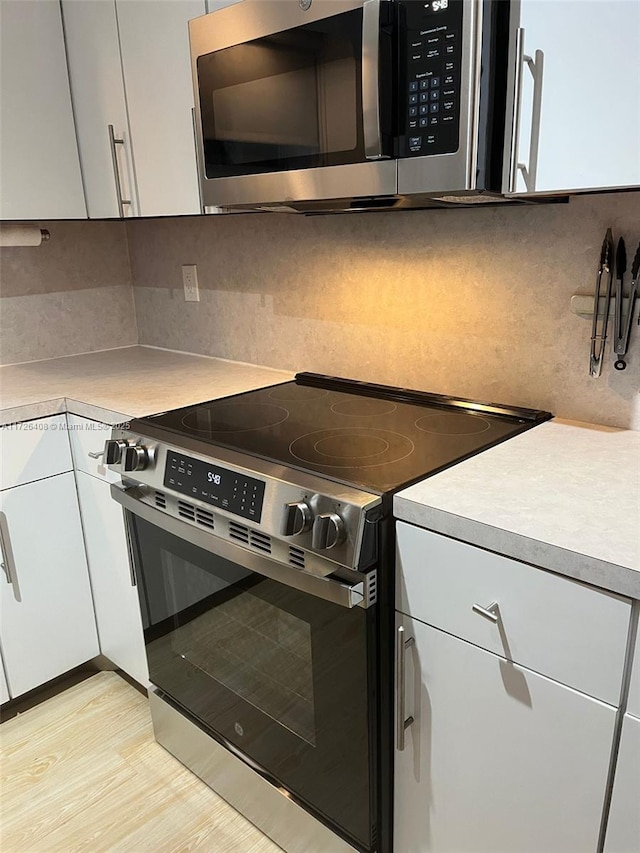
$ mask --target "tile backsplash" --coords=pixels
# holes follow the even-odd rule
[[[257,214],[129,221],[127,228],[140,343],[173,348],[293,370],[307,370],[549,410],[562,417],[640,429],[640,330],[634,325],[627,371],[615,372],[609,349],[601,378],[587,375],[591,321],[571,313],[571,295],[592,292],[605,227],[626,238],[631,256],[640,238],[640,193],[574,197],[569,204],[499,206],[490,208],[306,217],[282,214]],[[184,303],[180,264],[198,264],[200,303]]]
[[[6,364],[137,344],[137,336],[125,226],[121,221],[80,221],[28,223],[50,230],[51,240],[37,247],[0,248],[0,363]]]

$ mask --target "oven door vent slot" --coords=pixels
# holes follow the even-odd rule
[[[271,537],[264,533],[252,530],[250,534],[250,546],[269,554],[271,553]]]
[[[178,503],[178,515],[181,517],[191,521],[195,521],[195,507],[189,503],[179,500]]]
[[[166,509],[166,499],[165,494],[157,490],[154,495],[155,502],[155,506],[161,509]]]
[[[198,524],[206,527],[212,530],[214,529],[214,517],[212,513],[208,511],[204,510],[200,508],[196,508],[196,520]]]
[[[301,549],[294,546],[289,546],[289,563],[297,568],[304,569],[305,567],[305,552]]]
[[[245,544],[249,544],[249,531],[247,527],[231,520],[229,523],[229,537]]]

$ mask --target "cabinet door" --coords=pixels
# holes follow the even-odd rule
[[[4,669],[4,665],[0,654],[0,704],[4,704],[5,702],[9,701],[10,697],[8,686]]]
[[[166,0],[160,3],[150,3],[146,0],[117,0],[118,26],[140,205],[140,216],[196,214],[201,212],[192,111],[194,105],[188,29],[188,20],[205,14],[204,0]]]
[[[4,515],[3,540],[5,575],[0,586],[2,649],[10,692],[14,698],[96,656],[99,650],[76,491],[73,473],[67,473],[5,491],[0,496],[0,509]]]
[[[86,218],[86,212],[70,96],[59,2],[55,0],[28,2],[21,0],[0,0],[0,186],[0,219],[10,220]]]
[[[405,750],[396,752],[395,789],[395,853],[581,853],[597,849],[616,714],[615,709],[413,619],[397,616],[415,644],[405,650],[405,717],[414,716],[414,722],[406,728]]]
[[[603,853],[633,853],[640,850],[640,718],[624,714],[621,739],[613,789],[611,808]]]
[[[538,0],[520,0],[520,25],[523,29],[523,53],[536,62],[533,75],[525,58],[521,64],[522,93],[520,104],[520,137],[516,162],[523,163],[530,172],[528,188],[520,169],[517,173],[516,193],[541,192],[636,186],[640,184],[640,75],[637,68],[640,51],[640,4],[635,0],[611,0],[578,4],[570,0],[549,3]],[[540,103],[539,123],[535,122],[536,92]],[[542,67],[538,60],[542,51]]]
[[[82,170],[86,194],[89,218],[111,218],[121,216],[118,199],[132,202],[123,206],[124,216],[137,214],[138,206],[119,45],[115,0],[62,0],[62,5],[69,72]],[[113,137],[123,143],[112,142],[109,126],[113,126]],[[147,41],[154,34],[150,30],[146,35]],[[158,93],[149,93],[156,99]]]
[[[148,687],[148,673],[137,591],[132,582],[122,509],[110,496],[110,487],[108,483],[88,474],[78,471],[76,475],[89,569],[93,594],[100,647],[103,654],[142,685]]]

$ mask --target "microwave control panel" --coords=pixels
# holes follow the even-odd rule
[[[404,21],[401,30],[400,57],[400,78],[399,157],[454,153],[459,147],[460,102],[463,0],[404,0],[401,5]]]
[[[265,488],[265,482],[228,469],[172,451],[167,451],[164,484],[166,488],[200,500],[234,514],[259,522],[261,517]]]

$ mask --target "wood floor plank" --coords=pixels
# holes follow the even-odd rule
[[[195,851],[222,853],[281,853],[280,849],[154,741],[147,700],[115,673],[100,673],[0,726],[0,848],[3,853],[160,853],[189,853]]]

